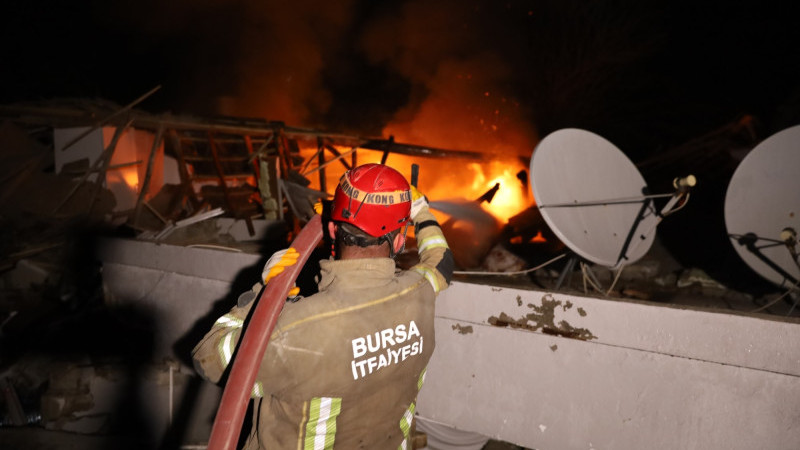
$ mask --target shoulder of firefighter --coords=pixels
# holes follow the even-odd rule
[[[197,345],[192,352],[195,369],[201,376],[215,383],[219,382],[233,357],[239,341],[244,323],[256,298],[263,287],[261,283],[255,283],[251,290],[245,292],[239,296],[237,303],[228,313],[218,318],[211,329]],[[269,259],[262,272],[262,280],[264,285],[287,267],[296,264],[299,254],[293,247],[275,252]],[[293,286],[289,292],[290,299],[294,298],[299,292],[299,288]],[[258,398],[262,395],[257,383],[251,395]]]
[[[448,287],[454,270],[454,258],[436,218],[429,210],[427,199],[417,188],[411,186],[412,196],[411,217],[414,225],[420,262],[410,269],[420,274],[431,284],[435,293],[437,294]]]
[[[211,329],[195,347],[192,353],[195,370],[204,378],[214,383],[219,383],[228,365],[232,359],[239,340],[244,322],[249,312],[252,302],[248,302],[244,307],[236,306],[226,314],[218,318]]]

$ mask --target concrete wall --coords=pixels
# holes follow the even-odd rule
[[[438,300],[436,325],[437,345],[419,400],[418,413],[427,419],[534,449],[754,449],[800,449],[800,322],[667,307],[659,305],[458,283],[454,283]]]
[[[109,301],[125,306],[135,305],[150,314],[154,322],[155,343],[153,352],[157,361],[165,358],[177,360],[185,359],[186,355],[175,354],[174,343],[188,334],[200,319],[212,319],[208,324],[209,330],[216,317],[212,317],[215,306],[223,313],[232,307],[239,292],[233,292],[232,281],[243,271],[258,266],[262,256],[203,248],[195,248],[128,240],[106,240],[100,244],[99,256],[103,263],[103,278]],[[232,296],[234,300],[223,306],[223,300]],[[257,275],[250,280],[249,287],[258,280]]]
[[[259,273],[262,256],[202,248],[192,248],[132,240],[111,239],[101,241],[98,246],[98,257],[103,263],[103,279],[108,301],[123,307],[135,306],[140,312],[151,316],[154,335],[153,366],[147,368],[146,374],[158,374],[138,381],[141,386],[139,398],[153,436],[161,442],[170,430],[170,422],[174,420],[179,425],[171,433],[180,435],[184,444],[203,444],[208,438],[221,394],[221,388],[199,379],[189,361],[191,348],[202,336],[186,339],[197,328],[201,333],[209,329],[217,317],[227,311],[234,303],[229,297],[239,295],[231,283],[247,269],[257,268]],[[93,394],[113,397],[113,389],[123,389],[123,384]],[[85,414],[103,415],[111,412],[95,406]],[[78,425],[66,423],[58,429],[73,429]],[[174,387],[170,389],[169,366],[173,367],[172,379]],[[182,346],[175,348],[179,340],[185,340]],[[172,412],[168,409],[172,398]]]

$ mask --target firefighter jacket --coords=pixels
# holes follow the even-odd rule
[[[416,216],[415,228],[421,262],[407,271],[396,272],[394,260],[387,258],[320,261],[319,293],[284,306],[266,350],[253,388],[254,406],[253,425],[245,449],[407,449],[417,394],[424,380],[425,369],[434,349],[434,300],[439,291],[447,287],[453,268],[453,259],[438,225],[430,211],[424,210]],[[203,376],[214,382],[219,381],[235,350],[251,302],[221,317],[194,350],[195,365]]]

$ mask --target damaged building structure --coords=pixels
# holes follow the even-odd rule
[[[313,203],[328,198],[339,173],[364,161],[398,164],[407,172],[412,161],[426,171],[426,161],[485,162],[488,156],[478,151],[450,150],[295,127],[259,119],[153,114],[100,101],[66,101],[0,106],[0,200],[3,228],[0,315],[2,406],[0,436],[27,429],[92,437],[97,449],[121,435],[114,448],[205,448],[223,388],[200,380],[192,368],[190,350],[210,326],[257,277],[270,254],[287,246],[314,214]],[[490,439],[529,449],[589,448],[758,448],[791,449],[800,447],[800,312],[776,290],[745,292],[728,288],[696,267],[682,267],[658,241],[643,259],[618,271],[586,262],[568,264],[568,250],[534,204],[502,222],[480,208],[505,192],[490,184],[482,196],[430,203],[444,215],[443,228],[458,262],[455,281],[439,298],[436,310],[436,347],[419,400],[417,431],[430,448],[483,448]],[[684,147],[638,166],[663,166],[686,151]],[[411,266],[416,255],[412,239],[408,250],[397,259],[400,266]],[[741,136],[741,126],[710,134],[708,140]],[[519,182],[528,191],[528,173],[518,173]],[[309,283],[313,275],[303,273],[297,284]],[[745,139],[747,149],[757,142]]]

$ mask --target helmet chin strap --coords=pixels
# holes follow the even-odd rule
[[[393,243],[394,239],[391,232],[376,238],[370,238],[362,236],[358,236],[345,231],[341,236],[342,242],[349,246],[356,246],[364,248],[376,245],[380,245],[384,242],[388,244],[390,252],[390,258],[395,259],[398,254],[402,253],[405,247],[406,238],[409,227],[408,221],[404,226],[402,231],[403,237],[403,243],[400,249],[395,251]]]
[[[347,245],[355,245],[363,248],[383,244],[384,242],[388,245],[390,252],[390,258],[396,259],[397,255],[403,252],[405,245],[406,237],[409,226],[405,224],[403,231],[403,237],[404,237],[402,246],[396,251],[395,251],[393,243],[394,239],[390,233],[387,234],[374,239],[348,234],[342,237],[343,242]]]
[[[403,234],[403,243],[401,247],[395,252],[393,243],[393,239],[389,238],[389,235],[385,235],[380,238],[384,239],[388,242],[390,249],[390,256],[392,259],[396,259],[397,255],[403,252],[405,247],[407,233],[409,226],[408,222],[404,225]]]

